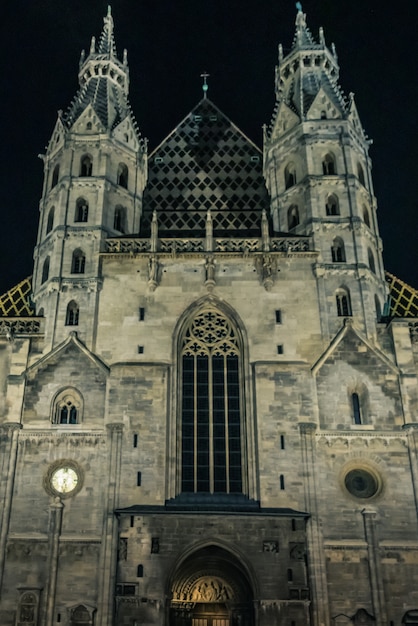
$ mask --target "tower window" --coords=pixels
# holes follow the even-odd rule
[[[119,205],[118,204],[115,208],[114,217],[114,226],[113,224],[114,229],[122,233],[126,233],[126,209],[123,207]]]
[[[365,180],[364,171],[362,166],[359,162],[357,165],[357,172],[359,181],[364,187],[365,185]]]
[[[382,315],[382,311],[380,301],[377,295],[376,294],[374,298],[375,300],[375,306],[376,314],[376,318],[378,321],[380,320]]]
[[[325,155],[325,156],[322,163],[323,170],[323,174],[326,175],[335,175],[336,173],[335,159],[333,155],[329,153]]]
[[[296,205],[291,205],[288,210],[287,216],[288,218],[288,229],[289,231],[293,229],[297,226],[298,226],[300,222],[299,219],[299,213],[298,206]]]
[[[280,485],[280,490],[285,490],[285,482],[284,475],[280,475],[279,479]]]
[[[281,310],[276,310],[275,313],[276,324],[281,324],[282,322],[282,315]]]
[[[82,408],[83,405],[81,396],[74,388],[67,388],[58,393],[54,399],[53,408],[53,422],[57,424],[65,424],[69,425],[78,423],[80,421]]]
[[[92,176],[92,167],[93,163],[92,159],[89,155],[85,155],[81,158],[80,163],[80,176],[83,177],[88,177]]]
[[[242,403],[241,399],[242,379],[241,351],[239,338],[233,324],[220,311],[211,307],[197,313],[190,321],[181,336],[180,347],[182,391],[182,404],[181,408],[182,422],[181,432],[182,442],[181,474],[182,478],[182,492],[231,493],[242,493],[242,442],[241,421]]]
[[[72,265],[71,272],[74,274],[83,274],[85,271],[85,263],[86,259],[85,255],[83,251],[78,249],[73,252],[72,259]]]
[[[284,174],[285,180],[285,189],[287,189],[295,185],[297,181],[295,165],[292,163],[290,163],[286,166]]]
[[[76,202],[76,208],[74,221],[77,222],[87,222],[88,220],[88,214],[89,206],[87,201],[83,198],[79,198]]]
[[[331,246],[332,261],[335,263],[342,262],[346,262],[345,252],[344,241],[338,237],[333,240],[332,248]]]
[[[54,207],[52,207],[49,212],[48,214],[46,230],[46,234],[47,234],[52,231],[53,226],[54,222],[54,214],[55,210]]]
[[[376,273],[375,261],[374,256],[371,250],[369,248],[368,251],[368,261],[370,269],[373,273]]]
[[[42,271],[42,275],[41,282],[42,284],[46,282],[48,280],[49,274],[50,263],[50,259],[51,258],[47,257],[44,262]]]
[[[370,228],[370,219],[368,210],[366,206],[363,206],[363,218],[366,225],[367,226]]]
[[[117,177],[117,184],[122,187],[127,189],[128,185],[128,167],[123,163],[119,163]]]
[[[340,317],[348,317],[352,315],[351,309],[350,296],[349,292],[345,290],[339,290],[336,294],[337,315]]]
[[[60,165],[58,163],[54,168],[52,176],[51,189],[55,187],[57,185],[59,178],[60,169]]]
[[[79,322],[79,308],[77,303],[73,300],[71,300],[67,307],[65,324],[69,326],[77,326]]]
[[[326,215],[329,216],[339,215],[340,214],[338,197],[334,194],[330,194],[327,198],[326,205]]]

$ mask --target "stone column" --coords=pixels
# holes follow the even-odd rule
[[[118,505],[120,476],[121,470],[121,458],[123,427],[122,423],[107,424],[108,436],[108,471],[107,482],[106,507],[102,539],[99,572],[98,626],[112,626],[113,622],[115,585],[116,581],[116,563],[118,532],[118,523],[114,513]]]
[[[5,483],[3,505],[0,509],[2,509],[2,515],[0,515],[0,599],[1,597],[2,585],[4,572],[6,553],[6,545],[9,528],[15,476],[18,446],[19,431],[22,427],[20,423],[5,423],[0,429],[0,436],[5,437],[6,441],[4,454],[7,471]]]
[[[365,535],[368,551],[369,571],[373,611],[376,622],[376,626],[387,626],[387,617],[382,574],[376,525],[376,521],[377,515],[376,511],[369,509],[363,509],[362,513],[364,522]]]
[[[415,509],[418,517],[418,423],[411,423],[403,426],[403,430],[407,432],[408,439],[407,440],[412,483],[413,487]]]
[[[316,491],[318,482],[316,472],[316,457],[315,434],[317,426],[312,423],[299,423],[300,430],[303,471],[305,478],[305,503],[306,511],[312,515],[307,525],[307,546],[309,581],[312,604],[312,616],[313,626],[330,626],[326,570],[323,539],[317,503]]]
[[[47,565],[46,569],[48,576],[46,587],[46,593],[44,601],[44,618],[41,623],[45,624],[45,626],[52,626],[55,622],[54,618],[56,589],[59,557],[59,546],[62,523],[63,505],[59,497],[56,497],[50,507],[49,514],[48,537],[48,548]]]

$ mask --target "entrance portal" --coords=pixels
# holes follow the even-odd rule
[[[253,626],[253,594],[248,577],[242,564],[237,558],[227,551],[216,546],[209,546],[193,554],[180,564],[173,576],[170,618],[170,626]]]

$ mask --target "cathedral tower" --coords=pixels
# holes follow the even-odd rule
[[[44,184],[41,202],[38,238],[35,253],[33,296],[38,316],[48,311],[46,327],[47,345],[54,345],[68,335],[69,327],[76,326],[80,336],[90,347],[94,341],[94,328],[97,312],[97,294],[101,287],[99,254],[107,237],[138,232],[142,209],[142,194],[146,181],[146,145],[139,132],[128,102],[129,75],[126,49],[121,63],[117,57],[112,16],[109,7],[99,43],[92,38],[89,54],[81,53],[79,76],[80,89],[66,113],[60,113],[44,157]]]
[[[371,174],[371,162],[368,152],[370,142],[363,131],[352,94],[345,98],[338,82],[339,69],[335,47],[327,48],[322,27],[317,42],[307,27],[306,18],[298,2],[296,31],[290,52],[285,57],[281,43],[279,47],[279,64],[276,70],[275,90],[277,100],[271,126],[265,131],[264,162],[266,183],[271,197],[271,209],[274,231],[288,231],[298,235],[312,235],[315,248],[320,254],[313,270],[317,278],[323,333],[331,336],[341,324],[341,317],[353,317],[368,336],[373,335],[384,306],[386,291],[382,258],[382,246],[379,238]]]

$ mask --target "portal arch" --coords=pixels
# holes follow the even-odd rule
[[[170,599],[169,626],[179,626],[185,624],[189,626],[254,626],[254,589],[248,569],[242,558],[224,547],[213,543],[196,549],[179,560],[171,576],[169,594]]]

